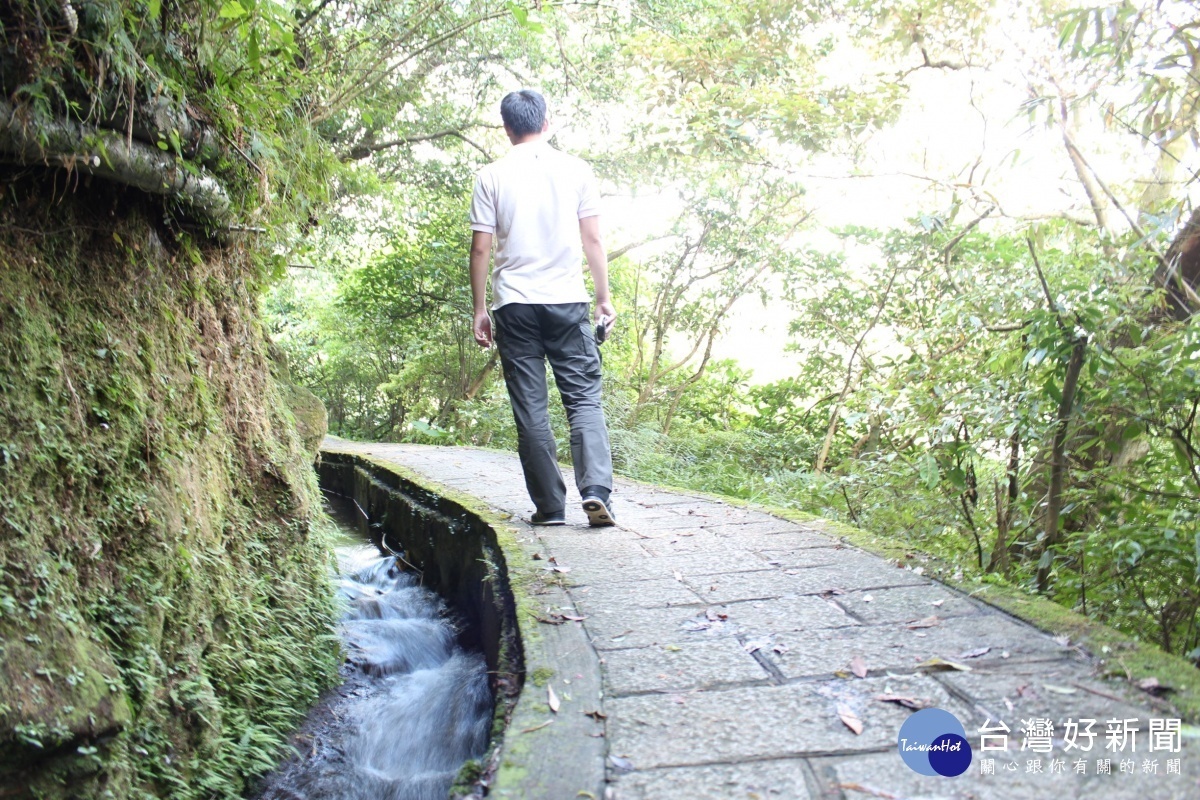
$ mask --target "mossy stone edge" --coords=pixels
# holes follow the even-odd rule
[[[601,667],[580,622],[546,625],[547,609],[571,605],[571,599],[553,574],[535,567],[533,544],[520,541],[518,529],[509,523],[511,516],[488,508],[480,499],[441,484],[382,455],[370,452],[371,446],[329,436],[323,441],[319,469],[322,488],[331,489],[330,469],[351,466],[358,475],[356,493],[367,478],[400,488],[395,494],[427,492],[425,501],[436,505],[441,513],[470,515],[474,531],[498,549],[490,566],[491,591],[499,614],[499,627],[483,634],[498,637],[494,659],[489,654],[489,668],[516,679],[507,698],[498,690],[491,746],[483,762],[489,775],[489,796],[504,798],[604,796],[606,746],[603,738],[595,735],[604,725],[584,712],[601,710]],[[563,705],[556,714],[547,705],[546,683],[556,684]],[[464,587],[434,586],[457,607]],[[446,545],[444,534],[431,527],[425,531],[434,545]],[[420,569],[430,568],[415,550],[406,554]],[[469,763],[464,771],[474,776],[479,767]],[[467,780],[458,781],[456,791],[465,791]],[[374,524],[372,509],[364,506]]]

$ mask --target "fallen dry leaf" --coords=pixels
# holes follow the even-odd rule
[[[936,607],[940,607],[945,601],[945,598],[934,601],[933,600],[930,604]]]
[[[765,647],[769,646],[770,643],[766,641],[752,641],[744,643],[743,647],[747,653],[753,653]]]
[[[601,721],[607,719],[607,715],[602,712],[598,710],[593,710],[589,711],[582,711],[583,714],[592,718],[597,721]]]
[[[1073,694],[1077,693],[1074,688],[1049,684],[1043,684],[1043,687],[1048,691],[1060,694]]]
[[[900,796],[884,791],[876,789],[857,783],[838,783],[837,788],[849,790],[869,795],[884,800],[902,800]]]
[[[935,656],[917,664],[917,668],[927,668],[937,670],[947,670],[972,671],[969,666]]]
[[[849,706],[843,703],[839,703],[837,707],[837,713],[841,721],[856,735],[861,735],[864,728],[862,721]]]
[[[854,675],[861,679],[865,679],[868,673],[868,669],[864,660],[861,656],[855,655],[850,662],[850,668]]]
[[[1176,691],[1174,688],[1160,683],[1156,677],[1148,677],[1137,682],[1138,688],[1152,695],[1159,696]]]
[[[560,707],[560,701],[553,689],[552,685],[548,684],[547,686],[548,696],[548,703],[551,711],[557,713]]]
[[[540,724],[522,730],[521,733],[530,733],[541,729],[551,724],[554,720],[551,718]]]
[[[781,655],[785,654],[789,651],[789,647],[784,643],[780,642],[775,644],[772,648],[773,652]]]
[[[980,657],[990,652],[991,648],[990,645],[967,651],[957,656],[962,659],[971,659]]]
[[[873,598],[874,599],[872,595],[867,594],[862,597],[864,603],[868,603],[873,602]]]
[[[635,768],[632,762],[627,758],[621,756],[609,754],[608,758],[609,762],[616,770],[623,772],[632,772]]]
[[[932,615],[920,620],[910,622],[905,626],[911,630],[933,627],[939,625],[941,619],[936,615]]]
[[[569,614],[559,614],[564,620],[575,621],[582,621],[588,618],[585,616],[580,616]]]
[[[674,570],[673,573],[674,578],[681,583],[683,580],[683,576],[679,570]]]
[[[544,560],[544,556],[539,553],[535,553],[530,557],[534,560]]]
[[[711,607],[706,609],[705,614],[706,618],[711,621],[720,621],[728,619],[728,614],[718,611]]]
[[[931,701],[912,697],[892,694],[879,694],[873,698],[878,701],[897,704],[914,711],[932,707]]]

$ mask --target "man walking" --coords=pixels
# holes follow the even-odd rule
[[[583,507],[592,526],[615,525],[611,504],[612,466],[609,440],[601,403],[600,357],[588,313],[588,298],[580,263],[581,244],[592,276],[596,295],[595,317],[606,333],[616,316],[609,293],[607,262],[599,231],[599,196],[590,167],[581,160],[550,147],[543,138],[548,127],[545,100],[536,90],[509,93],[501,102],[501,117],[513,147],[506,156],[482,169],[476,179],[470,211],[471,230],[470,278],[474,304],[474,337],[481,347],[492,346],[493,330],[486,304],[487,271],[494,240],[495,252],[492,286],[495,335],[518,433],[518,450],[529,494],[536,508],[530,521],[536,525],[565,525],[565,487],[557,463],[557,443],[550,428],[545,362],[548,357],[569,420],[572,460]]]

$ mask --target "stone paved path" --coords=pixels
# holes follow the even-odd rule
[[[1195,740],[1182,737],[1182,752],[1150,751],[1149,719],[1171,717],[1147,696],[1097,678],[1086,656],[1012,617],[914,572],[830,538],[812,527],[718,502],[619,481],[614,497],[619,528],[590,530],[572,492],[566,527],[536,529],[522,523],[532,510],[515,456],[491,451],[399,445],[357,445],[355,449],[386,458],[510,514],[526,545],[563,565],[574,609],[549,609],[579,616],[602,664],[611,798],[618,800],[772,798],[776,800],[858,800],[862,798],[1057,798],[1171,800],[1200,797],[1200,761]],[[976,756],[967,772],[956,778],[924,777],[904,766],[895,746],[900,725],[913,713],[901,704],[878,699],[891,694],[950,711],[963,722]],[[1025,719],[1048,718],[1055,726],[1050,753],[1020,748]],[[1089,753],[1065,749],[1063,722],[1091,718],[1098,734]],[[1106,750],[1106,728],[1109,719],[1137,721],[1136,752]],[[980,726],[1002,720],[1011,730],[1007,752],[980,752]],[[970,666],[969,672],[920,666],[934,656]],[[839,710],[853,712],[863,725],[856,735],[839,717]],[[1111,775],[1098,774],[1097,759],[1111,759]],[[997,774],[981,774],[990,757]],[[1167,774],[1174,758],[1182,774]],[[1074,773],[1080,757],[1086,774]]]

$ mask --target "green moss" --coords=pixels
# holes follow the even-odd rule
[[[252,270],[237,250],[201,249],[181,237],[171,241],[134,208],[92,216],[81,202],[30,205],[4,211],[0,223],[0,486],[0,783],[40,798],[238,798],[250,776],[272,766],[291,727],[335,676],[340,653],[335,638],[329,559],[309,457],[271,374],[246,278]],[[52,235],[21,233],[39,229],[60,231]]]
[[[529,675],[529,679],[533,682],[535,686],[544,687],[556,674],[555,670],[545,666],[541,666],[533,670]]]

